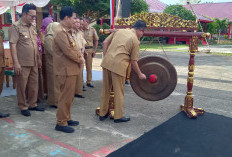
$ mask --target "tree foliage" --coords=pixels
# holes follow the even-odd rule
[[[148,12],[149,8],[149,6],[145,0],[133,0],[131,3],[131,15],[134,15],[135,13]]]
[[[59,6],[70,6],[74,7],[74,8],[80,16],[87,16],[94,20],[95,18],[95,20],[100,17],[101,17],[110,13],[110,5],[109,0],[52,0],[52,3]]]
[[[164,11],[164,13],[165,13],[178,16],[182,18],[182,19],[189,20],[196,20],[196,17],[192,14],[193,13],[182,6],[180,5],[171,5],[167,7]]]
[[[52,0],[52,4],[54,5],[61,6],[72,6],[76,9],[78,14],[81,16],[86,16],[90,17],[93,21],[99,19],[100,17],[109,16],[110,14],[110,0]],[[131,2],[131,11],[132,15],[135,13],[139,13],[143,11],[145,11],[147,12],[149,7],[145,0],[134,0],[132,1]],[[116,0],[115,1],[115,9],[116,7]],[[115,10],[116,12],[116,9]]]

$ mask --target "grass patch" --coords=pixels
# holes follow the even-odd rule
[[[223,56],[232,56],[232,53],[227,53],[213,52],[208,53],[211,54]]]
[[[156,43],[150,43],[152,44],[147,43],[143,43],[140,45],[140,49],[142,50],[147,49],[148,50],[149,49],[153,49],[162,50],[162,48],[163,46],[164,50],[167,49],[172,49],[183,48],[187,48],[190,46],[186,45],[176,45],[162,44],[162,47],[161,45]]]

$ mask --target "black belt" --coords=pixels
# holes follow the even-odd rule
[[[85,49],[92,49],[94,47],[92,46],[89,46],[85,47]]]

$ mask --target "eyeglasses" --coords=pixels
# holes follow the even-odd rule
[[[34,15],[26,14],[29,15],[32,19],[36,19],[37,18],[36,15]]]

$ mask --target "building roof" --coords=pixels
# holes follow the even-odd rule
[[[167,5],[166,4],[161,2],[158,0],[146,0],[146,1],[149,6],[149,12],[155,13],[153,12],[158,13],[162,13],[165,9]]]
[[[223,3],[206,3],[196,4],[192,4],[193,10],[199,15],[208,16],[206,17],[215,18],[223,19],[226,18],[230,20],[228,21],[232,21],[232,2],[225,2]],[[191,10],[191,9],[190,5],[183,5],[186,9]]]

